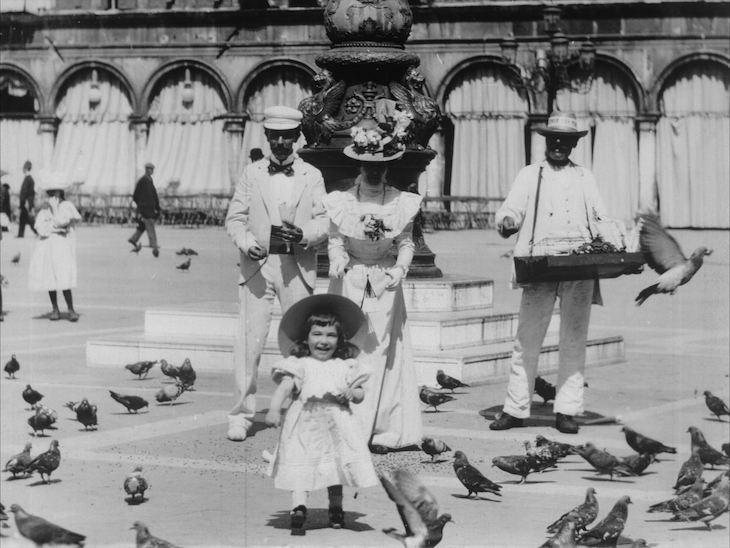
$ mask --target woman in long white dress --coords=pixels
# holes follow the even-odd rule
[[[421,197],[415,193],[402,192],[386,184],[387,162],[402,157],[402,151],[389,155],[381,149],[376,153],[351,145],[345,148],[345,154],[361,161],[360,172],[353,187],[346,191],[333,191],[326,196],[324,203],[331,221],[328,248],[331,282],[328,292],[348,297],[360,306],[368,319],[369,330],[358,359],[372,372],[364,386],[366,398],[353,410],[361,428],[368,434],[371,451],[377,454],[421,444],[422,424],[417,382],[402,285],[414,254],[412,235],[413,220],[420,207]],[[396,260],[390,253],[394,243],[398,251]]]

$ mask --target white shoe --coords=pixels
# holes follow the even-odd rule
[[[244,441],[247,436],[247,430],[248,422],[242,415],[229,415],[228,418],[229,427],[227,436],[230,441]]]

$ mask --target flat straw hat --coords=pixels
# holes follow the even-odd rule
[[[583,131],[579,131],[577,125],[577,118],[575,114],[570,112],[553,111],[550,116],[546,127],[535,128],[535,131],[544,136],[569,136],[579,138],[585,136],[588,132],[587,130]]]
[[[360,307],[348,298],[332,294],[318,294],[310,296],[299,301],[289,308],[282,318],[278,333],[278,344],[282,355],[289,356],[293,347],[300,335],[301,331],[307,320],[314,312],[327,310],[336,313],[341,319],[344,338],[360,348],[367,333],[367,321]]]
[[[36,176],[36,181],[40,189],[45,191],[56,190],[66,190],[71,186],[71,182],[65,173],[61,172],[53,172],[45,169],[38,172]]]
[[[296,109],[284,106],[273,106],[264,109],[264,128],[274,130],[287,130],[299,128],[303,117],[302,112]]]

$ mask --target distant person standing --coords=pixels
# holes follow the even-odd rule
[[[30,225],[33,231],[37,234],[35,227],[34,229],[33,213],[35,202],[35,181],[31,175],[32,165],[31,161],[26,161],[23,167],[23,171],[25,175],[21,188],[19,197],[20,201],[20,208],[18,238],[23,238],[26,225]]]
[[[249,154],[249,158],[251,162],[252,163],[256,162],[264,158],[264,156],[263,151],[259,148],[252,148]]]
[[[142,248],[138,241],[146,229],[148,235],[149,241],[154,257],[159,256],[155,227],[155,221],[160,213],[160,206],[158,196],[152,178],[155,167],[151,162],[145,163],[145,173],[138,181],[134,190],[133,199],[137,207],[137,227],[135,232],[128,242],[132,244],[137,251]]]
[[[8,183],[3,183],[2,188],[0,194],[1,198],[0,215],[4,214],[7,218],[3,218],[2,228],[2,232],[8,232],[9,223],[11,222],[12,218],[12,210],[10,200],[11,200],[10,191],[10,187]]]

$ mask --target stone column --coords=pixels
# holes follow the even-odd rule
[[[52,162],[55,145],[55,138],[59,121],[55,116],[39,117],[40,124],[41,142],[42,151],[41,152],[42,164],[40,168],[50,169]]]
[[[651,113],[637,118],[639,144],[639,209],[650,209],[654,211],[658,211],[658,200],[656,182],[656,125],[660,115],[656,113]]]
[[[231,192],[233,192],[237,183],[241,168],[243,164],[242,150],[245,121],[243,116],[231,116],[227,117],[224,126],[224,130],[227,134],[227,140],[229,148],[229,172],[231,188]]]
[[[149,133],[149,120],[146,118],[130,118],[130,123],[133,129],[135,137],[135,182],[144,172],[144,163],[148,160],[145,156],[148,135]]]

